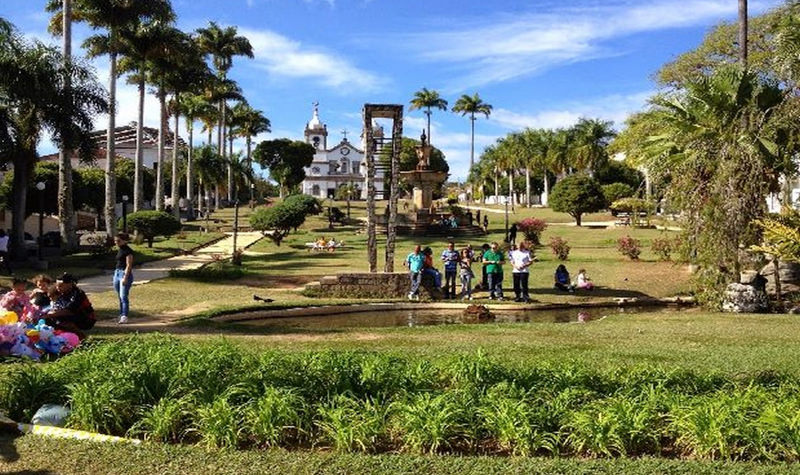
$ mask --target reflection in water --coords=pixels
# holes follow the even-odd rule
[[[299,317],[267,317],[259,319],[251,319],[254,315],[250,312],[248,320],[238,322],[242,324],[263,327],[273,327],[307,329],[359,328],[380,327],[410,327],[455,324],[465,324],[461,310],[428,310],[422,308],[413,310],[350,313],[321,316]],[[496,319],[493,323],[561,323],[576,322],[579,311],[588,312],[593,321],[608,315],[623,313],[630,313],[664,311],[678,311],[674,309],[666,309],[633,307],[623,308],[613,307],[611,308],[577,308],[553,310],[495,311]]]

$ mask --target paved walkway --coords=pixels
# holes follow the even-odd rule
[[[231,255],[233,247],[233,234],[227,232],[228,236],[208,246],[201,248],[190,255],[178,256],[166,259],[150,262],[134,267],[134,287],[155,280],[167,277],[169,270],[174,269],[188,270],[198,268],[212,261],[214,255]],[[79,283],[80,288],[88,294],[103,292],[113,290],[112,275],[109,271],[106,275],[95,276],[83,279]],[[251,246],[264,237],[261,232],[238,232],[237,243],[238,248],[245,249]]]

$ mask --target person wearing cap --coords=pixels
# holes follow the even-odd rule
[[[86,294],[77,285],[77,280],[72,274],[64,273],[56,280],[56,287],[57,295],[52,304],[51,310],[46,317],[47,323],[57,329],[73,332],[81,336],[84,330],[92,329],[97,319],[94,310]]]

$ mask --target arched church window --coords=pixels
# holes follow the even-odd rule
[[[312,195],[315,196],[319,196],[320,194],[320,186],[318,185],[313,185],[312,190]]]

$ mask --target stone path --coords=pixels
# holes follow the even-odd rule
[[[212,261],[214,255],[230,255],[233,247],[233,233],[226,233],[228,236],[208,246],[201,248],[190,255],[178,256],[166,259],[150,262],[134,267],[134,287],[151,281],[167,277],[169,270],[174,269],[188,270],[198,268]],[[113,290],[112,279],[112,274],[109,272],[104,275],[89,277],[80,281],[79,286],[88,294],[103,292]],[[251,246],[264,237],[261,232],[238,232],[237,247],[241,249],[245,249]]]

